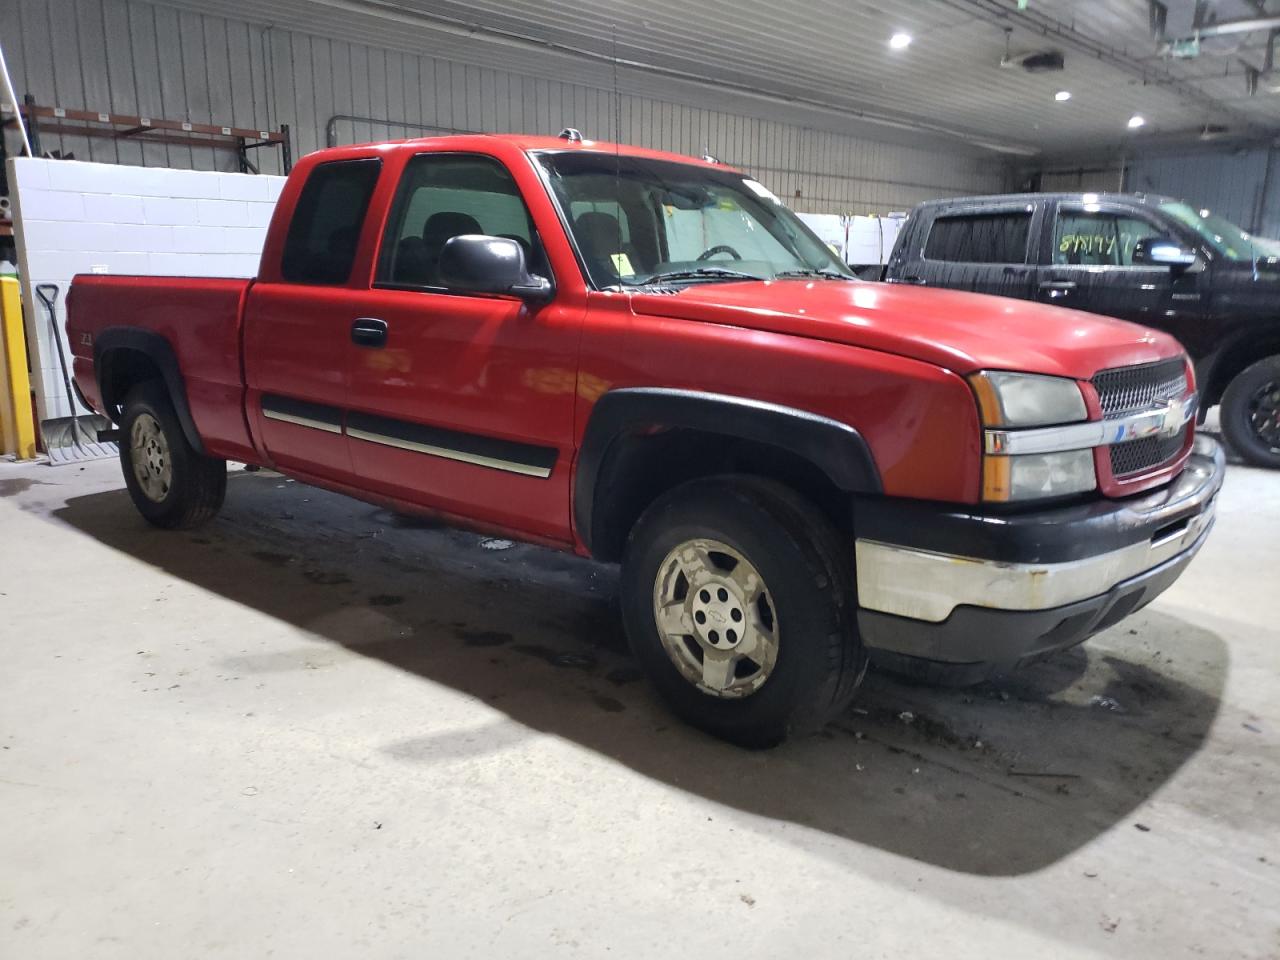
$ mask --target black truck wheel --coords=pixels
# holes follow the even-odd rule
[[[1220,419],[1223,432],[1231,448],[1248,462],[1256,466],[1280,468],[1280,354],[1257,361],[1235,377],[1228,386],[1221,401]]]
[[[688,722],[728,741],[754,748],[773,746],[791,734],[818,728],[849,702],[866,667],[866,657],[856,632],[851,550],[817,509],[784,485],[754,477],[727,475],[691,481],[668,492],[648,508],[630,533],[623,564],[621,587],[624,620],[630,644],[643,669],[674,711]]]
[[[156,526],[171,529],[183,529],[198,526],[216,515],[224,499],[226,486],[226,461],[201,455],[189,443],[163,386],[156,382],[147,382],[132,389],[126,398],[121,421],[120,457],[125,481],[134,505],[146,520]]]

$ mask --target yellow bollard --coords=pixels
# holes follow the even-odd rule
[[[36,442],[23,322],[19,281],[11,277],[0,277],[0,439],[5,453],[14,455],[20,460],[34,459],[36,455]]]

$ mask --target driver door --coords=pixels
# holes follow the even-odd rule
[[[366,488],[441,511],[559,541],[570,540],[568,484],[572,454],[577,338],[583,312],[556,299],[536,306],[513,296],[476,295],[444,286],[436,268],[444,243],[461,233],[505,236],[523,245],[531,272],[552,277],[539,236],[514,178],[498,159],[485,155],[436,152],[415,155],[405,165],[381,242],[367,316],[383,334],[351,345],[348,433],[353,463]]]
[[[1168,227],[1129,208],[1096,203],[1085,204],[1062,202],[1057,205],[1050,248],[1044,252],[1037,285],[1037,296],[1041,301],[1169,329],[1201,313],[1200,280],[1203,274],[1203,264],[1179,271],[1167,266],[1135,263],[1133,253],[1139,240],[1167,237]]]

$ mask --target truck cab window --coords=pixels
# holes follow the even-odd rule
[[[852,280],[847,267],[777,198],[762,185],[740,173],[713,165],[699,166],[651,158],[584,152],[546,152],[538,157],[570,232],[588,279],[598,289],[635,287],[656,283],[701,283],[811,275]]]
[[[972,263],[1022,264],[1026,262],[1031,219],[1030,211],[1019,210],[1007,212],[940,216],[932,224],[924,250],[924,259],[940,261]]]
[[[437,272],[440,255],[447,241],[458,235],[477,234],[502,237],[517,241],[524,249],[530,272],[545,275],[549,272],[529,212],[511,175],[499,161],[479,155],[423,154],[412,159],[405,170],[382,243],[376,282],[384,284],[439,287]]]
[[[1144,220],[1113,213],[1063,210],[1058,215],[1054,238],[1054,263],[1060,265],[1093,265],[1132,266],[1134,246],[1141,239],[1159,237],[1162,231]]]
[[[363,221],[381,168],[381,161],[375,158],[321,163],[310,174],[299,198],[287,236],[281,264],[283,280],[298,283],[336,285],[345,284],[349,278]]]

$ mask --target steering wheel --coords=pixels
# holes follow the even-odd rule
[[[712,247],[705,251],[696,258],[697,262],[705,261],[718,254],[724,253],[729,255],[736,260],[743,260],[741,254],[732,247],[726,244],[721,244]]]

